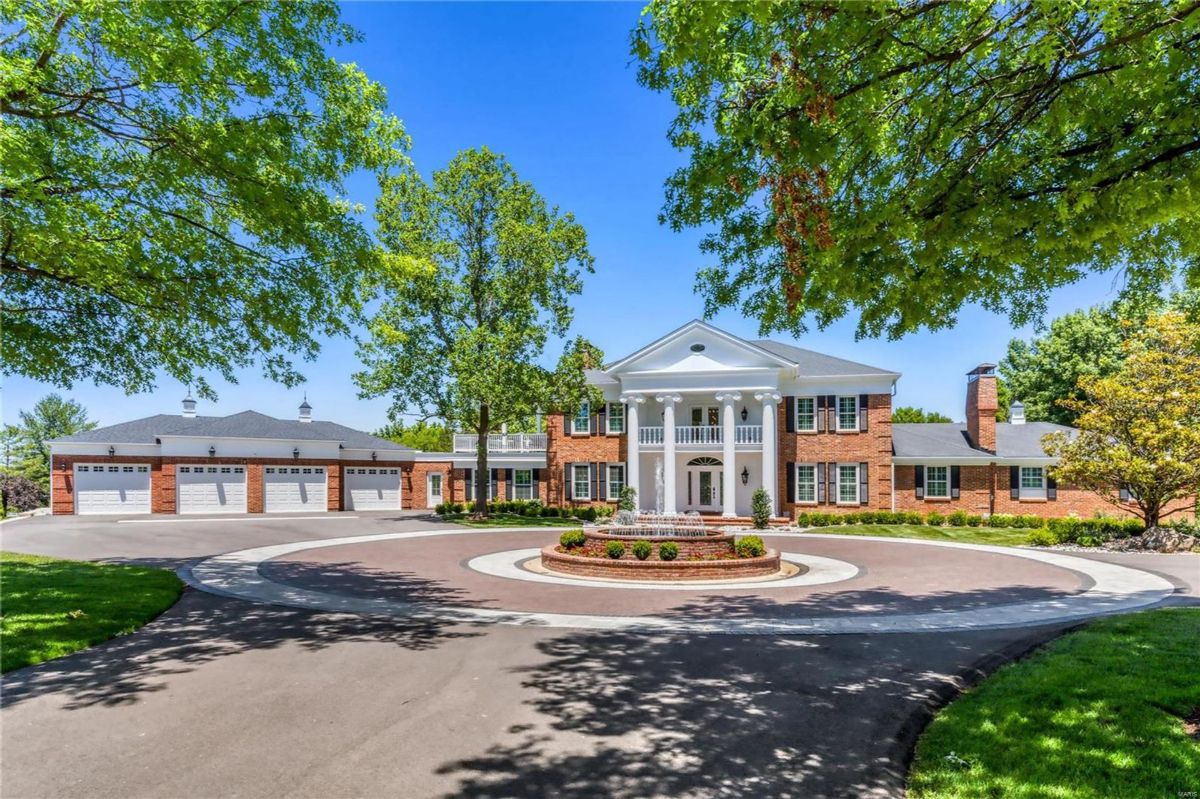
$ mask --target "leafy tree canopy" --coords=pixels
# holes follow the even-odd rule
[[[50,441],[96,428],[96,422],[89,419],[86,409],[77,401],[65,399],[58,394],[52,393],[39,400],[30,411],[19,411],[19,424],[7,426],[4,438],[6,464],[11,472],[30,478],[41,485],[45,489],[49,489],[49,475]]]
[[[582,273],[593,271],[585,231],[572,215],[548,206],[532,185],[521,180],[503,156],[484,148],[460,153],[428,183],[411,167],[383,182],[377,208],[378,234],[386,253],[379,285],[384,297],[358,352],[366,368],[354,376],[364,396],[390,396],[396,416],[412,409],[479,436],[477,473],[487,474],[486,435],[506,423],[519,424],[539,411],[577,403],[585,390],[581,368],[597,353],[580,339],[567,346],[557,371],[543,366],[542,358],[550,337],[564,338],[573,316],[570,298],[582,292]],[[486,480],[478,481],[476,511],[486,513]]]
[[[1048,453],[1061,459],[1053,470],[1058,480],[1093,490],[1113,504],[1118,503],[1117,486],[1126,488],[1148,527],[1156,526],[1162,518],[1191,506],[1200,492],[1200,328],[1176,310],[1152,317],[1121,344],[1126,356],[1117,372],[1107,376],[1083,376],[1079,381],[1080,396],[1059,401],[1075,413],[1079,435],[1073,440],[1063,433],[1053,433],[1043,440]]]
[[[894,409],[892,415],[892,423],[946,423],[953,422],[950,418],[937,412],[929,412],[919,408],[903,406]]]
[[[999,367],[1011,395],[1023,403],[1028,420],[1074,425],[1076,414],[1072,406],[1063,404],[1059,400],[1081,398],[1080,378],[1106,376],[1116,373],[1124,362],[1127,339],[1139,329],[1149,314],[1169,308],[1179,310],[1194,320],[1199,320],[1200,292],[1180,292],[1167,298],[1151,293],[1140,293],[1109,304],[1072,312],[1053,320],[1046,331],[1029,341],[1012,339]]]
[[[684,0],[652,0],[631,39],[642,85],[669,94],[678,108],[668,138],[691,158],[668,179],[662,219],[675,229],[712,226],[701,247],[718,260],[697,278],[709,314],[730,306],[760,320],[762,329],[801,333],[810,317],[821,327],[857,308],[859,334],[898,337],[913,330],[950,327],[964,302],[1007,313],[1016,326],[1041,316],[1048,291],[1088,274],[1121,267],[1135,286],[1158,285],[1180,264],[1191,279],[1200,280],[1200,5],[1193,0],[1076,3],[1004,2],[691,3]]]
[[[378,437],[394,441],[408,447],[427,452],[446,452],[451,451],[453,440],[451,431],[446,425],[420,420],[411,425],[406,425],[401,421],[391,422],[373,434]]]
[[[159,370],[215,398],[200,372],[211,369],[232,382],[235,369],[258,363],[269,377],[292,386],[300,380],[292,359],[314,357],[319,336],[344,333],[359,304],[358,275],[374,266],[372,243],[344,196],[344,178],[359,169],[383,172],[403,162],[407,140],[400,122],[386,112],[385,92],[354,66],[331,59],[324,49],[356,39],[332,0],[299,3],[222,0],[177,2],[84,0],[62,4],[19,0],[0,6],[4,45],[0,58],[0,201],[0,305],[5,337],[0,370],[69,387],[79,379],[114,385],[131,392],[151,389]]]

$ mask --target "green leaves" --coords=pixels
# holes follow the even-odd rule
[[[643,86],[669,93],[679,110],[667,136],[690,160],[668,179],[662,219],[674,228],[712,226],[701,246],[716,262],[697,276],[708,314],[730,306],[759,319],[763,330],[799,332],[858,311],[860,336],[950,327],[961,304],[977,302],[1022,324],[1040,317],[1047,292],[1090,273],[1123,266],[1132,285],[1162,284],[1179,267],[1194,277],[1200,272],[1200,72],[1200,5],[1190,0],[1160,4],[1095,3],[1085,6],[1028,2],[695,4],[674,0],[653,0],[631,40]]]
[[[5,331],[2,370],[64,385],[87,379],[136,391],[150,389],[160,370],[213,396],[200,373],[211,369],[231,381],[237,368],[258,364],[270,378],[291,384],[301,379],[293,360],[315,356],[319,337],[345,333],[361,305],[361,282],[377,268],[373,245],[345,197],[345,177],[361,168],[383,174],[405,163],[406,136],[399,121],[387,113],[384,91],[353,66],[326,57],[324,48],[354,38],[331,1],[294,4],[264,2],[136,2],[71,4],[59,17],[34,1],[4,7],[2,25],[11,32],[0,61],[0,180],[2,253],[0,303]]]

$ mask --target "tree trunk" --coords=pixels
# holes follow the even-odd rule
[[[1141,506],[1141,508],[1144,522],[1148,530],[1158,526],[1161,513],[1161,505],[1145,506]]]
[[[489,419],[489,406],[482,402],[480,406],[479,423],[477,438],[476,484],[475,495],[475,513],[482,516],[487,516],[487,492],[490,485],[490,473],[488,467],[488,434],[490,426]]]

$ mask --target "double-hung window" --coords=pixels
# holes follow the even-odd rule
[[[573,420],[572,427],[573,434],[588,434],[590,431],[590,404],[587,402],[583,402]]]
[[[624,464],[609,464],[607,468],[607,474],[608,486],[607,495],[609,499],[616,500],[620,498],[620,493],[624,485]]]
[[[859,464],[838,464],[837,497],[839,504],[859,504]]]
[[[950,497],[949,474],[949,466],[926,466],[925,471],[925,498],[946,498]]]
[[[625,432],[625,427],[624,404],[617,402],[608,404],[607,417],[607,433],[612,434],[620,434]]]
[[[526,469],[518,469],[514,471],[514,498],[518,500],[529,500],[533,498],[532,475],[532,470]]]
[[[858,397],[853,395],[837,397],[837,418],[838,422],[837,429],[840,431],[858,430]]]
[[[795,423],[797,431],[806,432],[816,431],[816,401],[815,397],[796,397],[796,406]]]
[[[817,499],[816,468],[815,464],[797,464],[796,469],[796,501],[800,503],[815,503]]]
[[[578,500],[587,500],[591,498],[590,485],[590,468],[588,464],[575,464],[572,468],[572,498]]]
[[[1043,467],[1020,467],[1020,484],[1019,497],[1023,499],[1031,498],[1036,499],[1045,499],[1047,495],[1045,477],[1045,471]]]

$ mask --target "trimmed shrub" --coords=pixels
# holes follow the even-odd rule
[[[596,508],[592,506],[588,506],[576,512],[575,516],[583,521],[594,522],[597,516]]]
[[[664,542],[659,547],[659,558],[664,561],[673,561],[678,557],[679,551],[678,545],[673,542]]]
[[[558,515],[558,509],[548,506],[542,508],[540,512],[540,516],[544,518],[549,518],[554,517]]]
[[[735,550],[738,557],[744,558],[761,557],[765,552],[765,546],[762,538],[756,535],[748,535],[740,538],[736,541]]]
[[[1007,514],[993,514],[988,519],[987,526],[993,528],[1006,528],[1016,526],[1012,523],[1015,517]]]
[[[754,529],[766,529],[769,524],[771,514],[770,497],[768,493],[765,489],[760,487],[755,490],[752,495],[751,512]]]
[[[949,514],[948,521],[951,526],[962,527],[967,526],[968,515],[965,511],[957,510]]]
[[[1028,534],[1027,543],[1033,546],[1050,546],[1057,543],[1053,534],[1047,528],[1038,528],[1033,530]]]
[[[800,511],[795,514],[795,524],[799,527],[807,527],[811,526],[809,519],[810,519],[811,514],[804,511]]]
[[[928,526],[937,527],[941,527],[945,521],[945,517],[940,513],[935,511],[927,514],[925,518],[925,522]]]
[[[568,550],[582,547],[586,542],[586,535],[580,530],[569,530],[564,532],[560,536],[560,544],[563,548]]]
[[[973,514],[968,516],[966,522],[968,527],[979,527],[983,522],[982,516]]]
[[[645,540],[638,540],[632,544],[632,554],[640,561],[645,561],[651,554],[653,549],[651,543]]]
[[[626,546],[624,542],[620,541],[609,541],[606,545],[605,551],[607,556],[611,559],[619,559],[623,557],[626,551]]]
[[[1078,537],[1077,542],[1082,547],[1096,547],[1101,545],[1104,539],[1102,537],[1093,535],[1082,535]]]
[[[595,515],[598,520],[607,519],[614,514],[614,507],[609,505],[604,505],[595,507]]]
[[[899,519],[893,523],[916,525],[922,525],[924,520],[920,514],[915,512],[905,512],[898,514]]]

